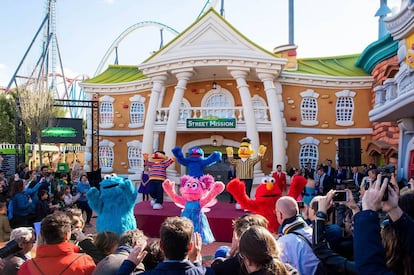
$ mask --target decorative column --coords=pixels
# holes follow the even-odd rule
[[[252,147],[257,152],[259,145],[259,136],[256,128],[256,124],[254,111],[248,84],[247,85],[246,78],[250,70],[247,68],[227,67],[233,77],[236,81],[239,92],[241,98],[244,114],[244,118],[246,125],[246,137],[250,138]],[[258,176],[263,176],[260,162],[255,165],[254,170],[255,177]]]
[[[285,156],[286,155],[285,140],[283,129],[283,121],[280,104],[281,104],[277,94],[277,89],[274,84],[275,74],[264,72],[258,71],[258,76],[263,83],[267,98],[270,112],[272,131],[273,157],[273,171],[276,171],[276,164],[281,164],[284,171],[286,169]],[[278,88],[281,89],[281,85],[278,85]]]
[[[142,152],[147,153],[151,155],[153,151],[153,143],[154,139],[153,126],[155,121],[156,115],[156,111],[161,93],[164,87],[164,84],[167,79],[166,73],[161,75],[153,76],[152,78],[153,86],[151,92],[150,98],[146,115],[144,128]]]
[[[171,156],[172,154],[172,148],[176,146],[176,137],[177,133],[176,129],[179,116],[179,111],[188,80],[193,76],[193,68],[186,68],[188,69],[176,70],[171,72],[176,75],[178,82],[175,88],[173,97],[171,102],[169,106],[169,115],[165,134],[163,150],[165,151],[166,155]],[[171,164],[167,169],[167,177],[176,175],[175,164]]]

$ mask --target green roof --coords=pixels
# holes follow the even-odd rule
[[[356,66],[360,67],[366,72],[370,74],[377,64],[392,57],[396,55],[398,50],[398,41],[394,40],[390,34],[388,34],[383,37],[367,46],[363,52],[360,56],[356,63]]]
[[[102,73],[88,80],[84,81],[84,83],[108,84],[131,82],[138,80],[145,79],[147,78],[138,68],[137,66],[127,65],[109,65],[107,69]]]
[[[360,68],[355,65],[358,58],[359,54],[350,55],[329,57],[305,58],[297,60],[298,64],[298,70],[292,71],[293,73],[308,74],[316,75],[337,76],[366,76],[370,75]]]

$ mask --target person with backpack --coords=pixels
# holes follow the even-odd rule
[[[296,200],[288,196],[283,196],[277,202],[275,211],[277,220],[281,224],[280,231],[281,235],[277,240],[280,250],[280,257],[281,261],[292,266],[300,272],[300,274],[317,274],[327,274],[323,265],[313,252],[312,245],[312,229],[303,219],[299,214],[299,209]]]
[[[95,264],[93,260],[89,255],[82,253],[78,253],[79,247],[70,242],[69,241],[71,234],[71,221],[68,216],[60,212],[56,212],[47,216],[42,220],[41,224],[40,239],[43,241],[36,247],[36,256],[33,258],[24,262],[17,274],[30,274],[34,275],[51,274],[64,274],[66,275],[91,274],[95,268]]]

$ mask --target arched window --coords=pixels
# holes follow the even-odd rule
[[[220,118],[234,118],[234,100],[231,93],[225,89],[224,89],[217,85],[217,89],[212,90],[205,95],[202,100],[201,106],[204,107],[202,113],[202,117],[208,117],[210,116]]]
[[[299,163],[301,168],[306,166],[306,163],[310,162],[312,167],[312,168],[316,169],[318,165],[319,157],[319,155],[318,146],[320,142],[316,139],[311,137],[307,137],[299,141],[301,145],[299,153]]]
[[[252,98],[252,103],[256,120],[257,121],[268,121],[267,107],[266,104],[265,100],[261,97],[257,95],[254,95]]]
[[[318,113],[318,106],[317,99],[319,96],[319,94],[310,89],[309,89],[299,94],[302,96],[300,113],[301,111],[301,124],[305,126],[313,126],[318,124],[318,119],[317,121]]]
[[[187,99],[183,98],[180,106],[179,117],[179,121],[186,121],[187,118],[191,118],[191,105],[189,101]]]
[[[343,90],[345,91],[338,92],[335,94],[338,98],[337,97],[336,108],[336,124],[340,126],[350,126],[354,124],[353,117],[354,107],[354,103],[353,99],[356,94],[357,93],[347,90]]]
[[[99,144],[99,162],[101,170],[105,173],[112,172],[113,170],[114,152],[113,148],[115,144],[112,142],[108,140],[102,140]]]
[[[128,172],[131,173],[135,173],[141,171],[142,171],[143,167],[142,148],[142,144],[139,140],[134,140],[127,143],[128,149],[128,159],[129,167]]]
[[[134,96],[130,98],[131,103],[130,112],[130,122],[129,127],[132,128],[142,127],[144,125],[145,107],[144,103],[145,101],[145,97],[138,95]]]
[[[114,125],[113,121],[114,117],[114,112],[113,103],[115,99],[109,96],[104,96],[100,98],[100,108],[99,113],[100,117],[99,126],[101,128],[112,128]]]

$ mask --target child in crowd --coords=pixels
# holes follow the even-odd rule
[[[67,208],[68,207],[72,207],[76,205],[76,201],[79,199],[80,195],[80,193],[74,196],[72,194],[71,188],[69,185],[65,185],[63,189],[63,196],[64,202]]]
[[[91,186],[88,179],[86,174],[84,174],[80,177],[80,181],[77,185],[77,192],[80,196],[77,202],[78,207],[81,209],[82,213],[86,212],[86,224],[89,228],[90,225],[91,227],[90,222],[92,215],[92,210],[89,205],[88,203],[88,199],[86,195],[86,194],[91,188]]]
[[[165,256],[165,260],[157,265],[153,270],[146,271],[141,274],[168,274],[168,271],[174,270],[173,274],[210,274],[212,270],[201,265],[201,248],[202,244],[201,235],[198,233],[194,233],[193,223],[188,218],[182,217],[168,217],[161,226],[160,231],[160,246]],[[127,260],[124,260],[117,274],[119,275],[130,274],[137,264],[141,263],[143,259],[148,253],[144,251],[145,245],[141,245],[135,246],[130,253]]]
[[[38,197],[39,199],[36,204],[36,217],[34,221],[39,222],[45,217],[49,214],[51,214],[54,210],[58,208],[58,206],[56,205],[52,205],[51,201],[49,200],[49,196],[48,191],[44,189],[40,189],[38,192]]]
[[[7,215],[7,206],[6,202],[0,202],[0,242],[4,242],[9,240],[10,236],[11,229]]]
[[[165,257],[163,252],[161,248],[160,249],[160,244],[158,240],[152,240],[148,241],[147,245],[144,249],[147,253],[145,257],[142,262],[145,266],[145,270],[150,270],[155,268],[160,262],[164,261]]]
[[[98,233],[95,239],[95,244],[98,249],[102,252],[104,256],[107,256],[114,252],[118,246],[119,239],[120,237],[116,232],[110,231],[105,231]]]
[[[66,205],[64,199],[64,194],[63,190],[55,193],[53,200],[53,205],[56,205],[56,208],[61,211],[64,211],[66,209]]]
[[[149,191],[148,193],[149,187],[148,183],[149,181],[149,170],[148,166],[144,164],[144,169],[142,173],[140,187],[139,185],[138,193],[142,193],[142,200],[145,201],[149,200]]]
[[[104,231],[99,233],[94,239],[92,235],[87,235],[79,229],[72,230],[72,234],[71,238],[76,240],[77,244],[81,249],[81,251],[91,256],[96,264],[97,264],[103,259],[107,256],[114,252],[118,246],[119,236],[117,233],[110,231]]]

